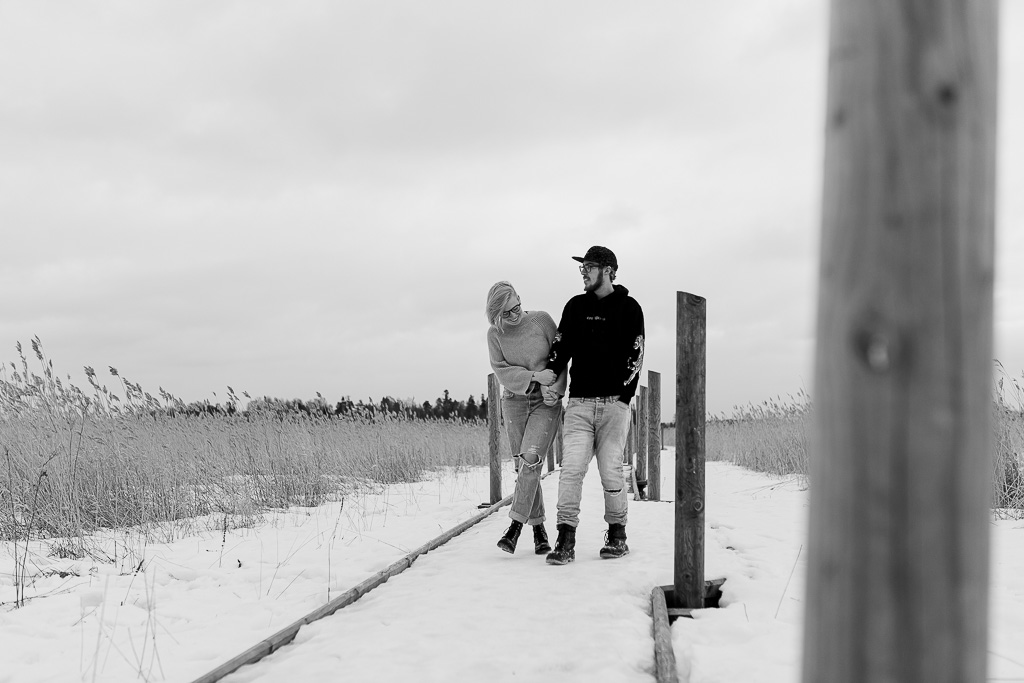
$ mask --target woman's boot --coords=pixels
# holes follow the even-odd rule
[[[551,551],[551,547],[543,523],[533,526],[533,530],[535,549],[535,554],[545,554]]]
[[[497,543],[498,547],[508,553],[514,553],[523,525],[521,522],[513,520],[503,536]]]

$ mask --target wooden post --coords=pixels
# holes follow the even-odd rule
[[[547,472],[555,470],[556,460],[559,465],[561,463],[562,441],[562,423],[560,418],[556,428],[556,433],[551,446],[548,450],[547,459]]]
[[[705,375],[706,353],[706,302],[704,297],[677,291],[676,406],[675,541],[674,596],[678,607],[698,609],[704,606],[705,448]]]
[[[661,378],[660,373],[648,370],[648,429],[647,482],[647,500],[660,501],[662,433],[661,426]]]
[[[994,0],[892,0],[888,2],[832,1],[814,401],[803,676],[804,682],[900,681],[904,683],[980,682],[986,680],[992,393],[997,12]]]
[[[647,485],[647,461],[649,432],[648,409],[648,387],[638,386],[637,407],[637,441],[635,475],[638,487],[637,496],[643,498],[643,493]]]
[[[499,446],[501,417],[499,384],[495,374],[491,373],[488,377],[488,408],[490,483],[490,504],[501,501],[502,477]]]
[[[632,467],[634,464],[634,455],[636,450],[635,446],[636,438],[636,406],[630,403],[630,417],[629,428],[625,446],[624,461]]]

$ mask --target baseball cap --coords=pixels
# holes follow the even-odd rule
[[[603,266],[610,266],[617,271],[617,260],[615,254],[609,249],[605,247],[596,245],[589,248],[584,256],[572,256],[573,259],[580,262],[588,261]]]

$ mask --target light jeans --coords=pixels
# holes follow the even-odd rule
[[[542,489],[539,484],[542,464],[556,434],[562,411],[561,401],[551,406],[544,404],[539,385],[533,384],[529,393],[524,396],[505,391],[502,398],[502,407],[510,449],[514,458],[518,458],[517,467],[518,474],[509,517],[518,522],[531,525],[541,524],[546,520]]]
[[[569,398],[565,412],[563,430],[563,450],[558,492],[557,523],[578,527],[583,482],[591,459],[596,455],[604,496],[605,522],[626,525],[628,505],[622,465],[624,449],[631,417],[629,406],[619,401],[617,396],[593,398]]]

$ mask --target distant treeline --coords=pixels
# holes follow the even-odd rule
[[[0,417],[43,411],[68,416],[106,415],[161,416],[295,416],[368,420],[387,419],[468,421],[487,420],[487,400],[482,393],[478,401],[471,395],[465,401],[452,399],[447,389],[433,402],[418,403],[413,399],[399,400],[387,395],[377,402],[372,399],[353,401],[349,395],[332,404],[318,391],[313,399],[254,398],[244,391],[239,396],[230,385],[223,403],[206,400],[187,402],[160,387],[156,396],[125,377],[111,365],[108,373],[121,385],[123,396],[107,387],[93,368],[87,365],[84,369],[91,392],[74,385],[69,375],[64,382],[54,370],[53,362],[45,356],[40,338],[36,335],[31,342],[32,351],[42,370],[42,374],[33,373],[20,341],[15,344],[19,361],[0,366]]]
[[[240,402],[229,387],[229,398],[224,404],[212,403],[208,400],[185,403],[179,401],[157,410],[171,416],[197,416],[201,415],[220,416],[287,416],[332,418],[336,417],[365,420],[385,419],[481,421],[487,421],[487,400],[483,394],[478,400],[471,395],[465,401],[452,399],[447,389],[432,403],[426,400],[421,404],[412,399],[400,400],[386,395],[377,402],[372,399],[353,401],[349,395],[334,403],[328,402],[319,392],[314,399],[285,399],[269,397],[251,398],[243,409],[239,409]]]

